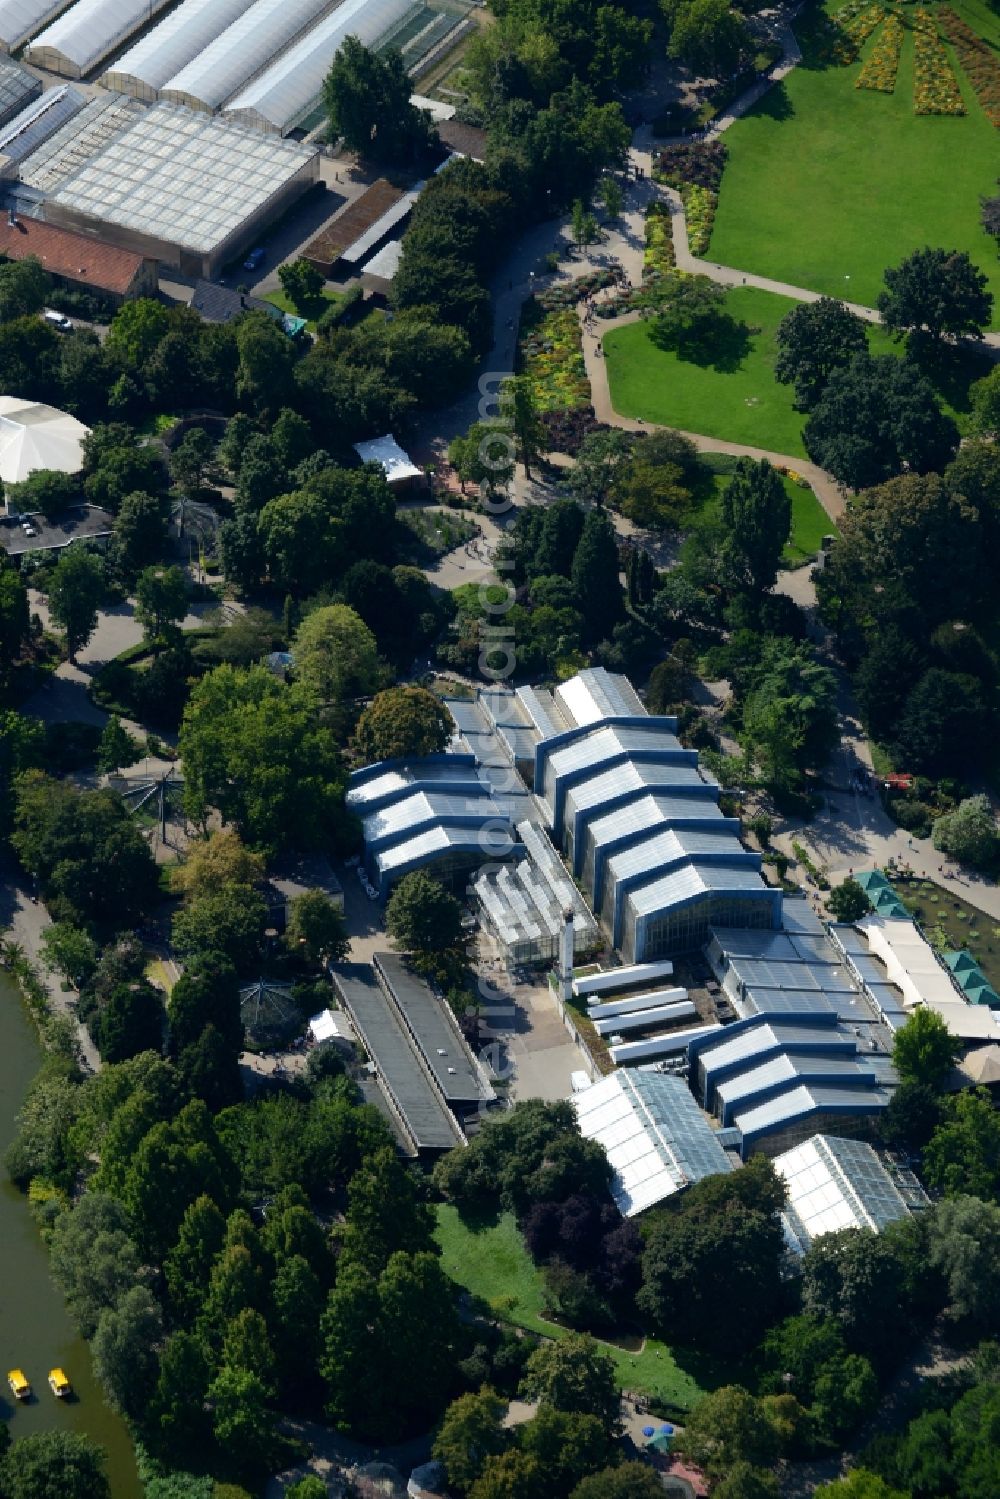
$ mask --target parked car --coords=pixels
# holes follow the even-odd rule
[[[47,309],[42,312],[43,320],[53,327],[62,332],[68,332],[72,330],[73,325],[70,319],[65,315],[57,311]]]
[[[262,264],[267,253],[263,247],[257,247],[250,252],[243,264],[243,268],[248,271],[254,271]]]

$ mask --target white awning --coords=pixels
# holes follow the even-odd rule
[[[422,477],[423,471],[412,462],[408,455],[399,445],[390,433],[382,437],[355,444],[353,448],[363,462],[374,462],[380,464],[390,485],[409,479]]]

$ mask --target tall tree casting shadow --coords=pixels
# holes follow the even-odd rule
[[[674,331],[655,318],[650,323],[650,339],[657,347],[676,354],[679,360],[705,368],[711,368],[720,373],[733,373],[741,367],[751,350],[751,331],[747,324],[724,312],[699,320],[692,328]]]

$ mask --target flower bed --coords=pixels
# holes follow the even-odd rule
[[[954,49],[984,112],[995,127],[1000,128],[1000,61],[984,40],[974,33],[960,17],[948,7],[943,7],[938,15],[939,25]]]
[[[589,406],[591,395],[583,354],[581,329],[575,303],[581,293],[577,292],[577,296],[569,306],[563,301],[553,307],[546,307],[541,299],[529,299],[524,306],[520,328],[519,367],[531,382],[539,411],[568,410]]]
[[[657,163],[656,178],[666,184],[679,190],[686,184],[695,184],[715,192],[719,190],[728,154],[727,146],[721,140],[703,144],[684,144],[671,147],[661,152]]]
[[[856,87],[890,94],[894,92],[897,73],[905,32],[905,28],[897,15],[889,14],[882,30],[856,81]]]
[[[866,5],[849,4],[837,12],[834,18],[835,24],[846,39],[847,48],[852,54],[847,60],[852,61],[856,58],[862,45],[884,20],[886,13],[883,4],[875,3]]]
[[[645,243],[642,274],[644,283],[656,279],[674,270],[675,260],[672,232],[672,217],[668,205],[657,202],[650,205],[647,211],[645,225]]]
[[[592,406],[588,405],[571,410],[555,409],[541,412],[541,422],[546,434],[545,451],[563,453],[575,458],[585,438],[593,433],[611,430],[608,425],[597,420]]]
[[[692,254],[700,257],[705,255],[708,251],[719,196],[710,190],[695,184],[688,184],[681,190],[684,203],[689,245]]]
[[[914,58],[914,110],[919,115],[940,115],[961,116],[967,113],[948,54],[939,37],[935,20],[929,12],[919,7],[914,12],[913,22],[915,51]]]

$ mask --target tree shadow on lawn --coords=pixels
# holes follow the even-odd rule
[[[985,353],[981,354],[966,345],[957,346],[945,344],[937,345],[932,341],[910,338],[907,343],[907,355],[915,363],[938,397],[947,403],[959,416],[968,414],[971,410],[969,391],[971,385],[988,374],[993,367],[993,362]]]
[[[786,121],[795,115],[795,110],[783,80],[776,83],[765,92],[752,111],[756,116],[770,118],[780,122]]]
[[[738,1356],[731,1354],[716,1354],[699,1349],[684,1348],[673,1344],[666,1340],[674,1361],[680,1370],[693,1380],[707,1393],[725,1385],[741,1384],[748,1389],[756,1388],[760,1373],[759,1362],[754,1352]]]
[[[720,373],[733,373],[741,367],[752,348],[751,331],[747,324],[734,318],[729,313],[722,313],[710,318],[700,319],[694,327],[686,330],[674,330],[662,327],[656,318],[650,322],[650,339],[659,348],[676,354],[679,360],[704,368],[711,368]]]

